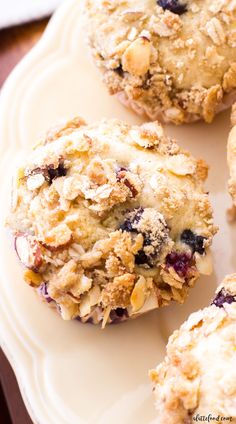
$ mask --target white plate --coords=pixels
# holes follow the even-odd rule
[[[224,113],[210,126],[203,123],[180,127],[167,126],[168,133],[175,136],[181,145],[207,160],[211,166],[208,186],[210,191],[215,213],[215,221],[221,227],[213,246],[215,269],[214,276],[200,279],[184,306],[174,305],[127,323],[106,328],[103,332],[100,328],[73,322],[63,322],[55,312],[39,301],[34,291],[22,282],[22,272],[12,248],[12,242],[6,230],[1,226],[1,241],[0,254],[1,314],[0,325],[3,348],[14,368],[25,402],[34,422],[42,424],[149,424],[155,417],[151,388],[147,374],[148,370],[163,358],[168,335],[194,310],[207,304],[211,298],[215,287],[225,274],[236,270],[236,261],[233,247],[236,243],[236,227],[227,225],[225,217],[226,208],[231,204],[226,189],[227,178],[226,157],[226,140],[229,129],[229,113]],[[81,20],[81,0],[68,0],[54,16],[42,40],[14,71],[2,91],[0,105],[0,172],[1,184],[0,193],[1,217],[3,221],[10,192],[10,175],[20,157],[26,155],[27,151],[43,131],[62,118],[81,115],[89,122],[105,117],[117,117],[137,124],[140,119],[120,105],[115,98],[109,97],[98,72],[89,59],[85,42],[85,34]]]

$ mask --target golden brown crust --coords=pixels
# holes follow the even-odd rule
[[[210,272],[208,248],[217,229],[213,223],[211,205],[202,185],[207,175],[207,166],[204,161],[195,159],[187,152],[181,150],[175,141],[166,136],[161,125],[157,122],[147,123],[140,126],[132,126],[116,120],[105,121],[92,125],[87,125],[79,117],[55,130],[35,148],[25,164],[17,171],[13,189],[12,213],[9,219],[9,224],[15,233],[17,253],[23,264],[29,269],[25,274],[26,281],[52,299],[58,304],[62,315],[67,320],[78,316],[82,321],[111,322],[117,309],[124,309],[124,317],[134,316],[148,309],[168,304],[173,300],[182,303],[199,275],[199,270],[205,274]],[[186,229],[185,240],[180,239]]]
[[[46,134],[44,143],[46,144],[52,142],[61,137],[65,135],[67,135],[71,133],[75,130],[86,124],[84,120],[80,117],[76,117],[69,121],[65,120],[65,121],[51,128],[50,129]]]

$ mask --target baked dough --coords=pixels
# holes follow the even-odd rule
[[[203,186],[207,173],[207,165],[201,160],[197,160],[179,148],[176,142],[165,135],[162,126],[157,123],[148,123],[141,126],[131,126],[116,120],[107,120],[88,126],[82,119],[77,118],[53,130],[37,145],[23,166],[18,169],[13,186],[12,210],[8,222],[15,236],[15,249],[26,269],[24,276],[27,282],[38,289],[41,295],[48,301],[57,305],[63,318],[106,323],[124,320],[158,307],[169,304],[172,300],[183,302],[200,273],[208,274],[212,271],[209,249],[216,228],[213,224],[211,207]]]
[[[236,273],[226,277],[217,290],[215,297],[211,305],[200,311],[193,313],[181,327],[173,333],[169,340],[167,347],[167,354],[163,363],[149,373],[154,384],[154,391],[156,400],[157,416],[157,424],[181,424],[186,423],[190,424],[198,421],[206,421],[209,416],[216,418],[208,422],[229,422],[236,423],[236,295]],[[199,417],[206,417],[205,420]]]
[[[203,119],[210,123],[217,112],[232,105],[235,99],[236,77],[236,4],[234,0],[86,0],[87,24],[89,31],[89,39],[95,61],[103,73],[104,80],[109,89],[111,94],[118,93],[119,98],[138,113],[145,114],[152,119],[159,119],[177,124]]]

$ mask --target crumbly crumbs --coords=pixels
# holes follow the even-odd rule
[[[216,230],[212,220],[212,212],[208,198],[203,189],[202,182],[206,175],[206,165],[181,149],[175,141],[165,135],[163,128],[158,122],[147,123],[140,126],[131,126],[116,120],[104,121],[91,125],[67,124],[60,134],[46,144],[42,141],[16,173],[12,209],[8,222],[14,232],[17,255],[26,269],[24,276],[26,283],[36,288],[58,309],[64,319],[77,318],[83,322],[110,323],[114,317],[124,320],[158,307],[167,305],[172,301],[183,302],[197,277],[201,262],[194,257],[185,276],[179,276],[171,269],[166,267],[167,256],[179,246],[182,232],[189,228],[205,237],[204,249],[211,244],[212,237]],[[189,247],[181,244],[182,253],[189,251]],[[187,213],[189,204],[193,213]]]
[[[125,274],[119,277],[115,277],[113,282],[106,285],[103,291],[102,298],[102,303],[104,307],[109,306],[114,309],[118,307],[123,308],[129,307],[130,299],[135,280],[135,275],[131,274]]]
[[[225,304],[226,310],[212,305],[190,315],[186,322],[179,329],[175,331],[169,339],[166,356],[163,362],[149,372],[150,378],[154,386],[154,392],[156,400],[157,418],[160,423],[174,423],[192,422],[192,417],[202,415],[205,410],[210,408],[212,415],[221,414],[226,417],[229,406],[232,410],[231,414],[234,418],[234,398],[236,389],[235,376],[232,372],[232,366],[235,360],[235,337],[231,335],[235,332],[235,303]],[[236,295],[236,273],[226,277],[217,290],[218,294],[222,289],[229,293]],[[213,370],[209,371],[209,365],[214,354]],[[218,385],[222,378],[225,383]],[[214,380],[214,386],[211,385]]]
[[[74,131],[75,130],[86,124],[84,120],[80,117],[76,117],[70,121],[66,121],[50,129],[47,133],[45,138],[43,142],[46,143],[44,144],[50,143],[63,136],[68,135]]]
[[[204,160],[200,159],[198,161],[197,159],[196,170],[196,178],[201,180],[204,181],[207,179],[208,175],[209,166],[207,164]]]
[[[230,92],[232,89],[236,88],[236,63],[233,63],[230,67],[228,71],[225,73],[223,81],[223,88],[226,93]]]

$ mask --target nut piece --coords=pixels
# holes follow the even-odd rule
[[[38,173],[28,177],[27,182],[27,184],[28,190],[33,191],[39,188],[44,184],[45,180],[45,178],[43,174]]]
[[[202,255],[197,252],[195,252],[195,258],[197,270],[202,274],[205,275],[211,275],[213,270],[212,267],[212,258],[210,250],[207,250],[205,254],[206,255]]]
[[[72,232],[68,226],[66,224],[62,223],[55,227],[47,233],[42,244],[48,249],[53,251],[57,249],[59,249],[66,248],[72,241]]]
[[[188,157],[182,153],[177,155],[170,157],[167,163],[167,169],[171,172],[176,175],[184,176],[187,175],[191,175],[195,173],[196,171],[196,164],[194,160],[190,157]]]
[[[90,313],[93,306],[98,305],[100,301],[101,293],[100,289],[98,286],[94,286],[85,296],[81,302],[79,306],[79,315],[82,317],[84,317]]]
[[[182,124],[184,118],[184,114],[182,110],[176,107],[171,107],[165,110],[165,115],[166,119],[172,121],[177,125]]]
[[[15,249],[18,256],[23,265],[28,268],[36,272],[37,272],[42,264],[42,251],[40,245],[36,239],[32,236],[25,233],[20,234],[16,235],[15,240]]]
[[[122,64],[123,70],[128,72],[136,76],[141,76],[145,75],[148,70],[150,65],[151,53],[151,43],[148,39],[144,37],[140,37],[133,42],[126,50],[122,58]]]
[[[146,281],[144,277],[142,276],[141,276],[135,285],[135,286],[132,292],[130,300],[131,302],[132,310],[133,308],[132,312],[136,312],[142,308],[145,302],[147,293],[146,286]]]
[[[29,285],[33,287],[39,287],[41,285],[42,281],[42,277],[39,273],[35,273],[35,272],[29,269],[27,269],[24,273],[24,281]]]

